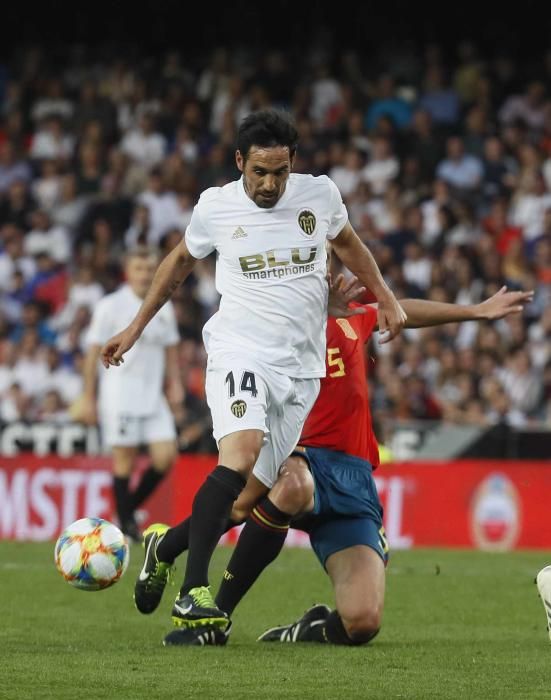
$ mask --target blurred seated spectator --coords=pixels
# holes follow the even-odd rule
[[[159,170],[155,169],[150,173],[147,189],[139,195],[138,202],[146,207],[149,212],[149,225],[147,235],[147,244],[154,246],[158,245],[159,240],[163,234],[172,227],[177,226],[182,212],[179,205],[178,199],[175,193],[167,190],[164,184],[162,175]]]
[[[533,260],[535,270],[537,285],[541,287],[542,289],[546,287],[551,288],[551,208],[546,210],[545,217],[545,222],[544,235],[535,242]]]
[[[517,169],[514,159],[505,155],[503,145],[499,138],[493,136],[486,139],[484,143],[483,156],[483,169],[482,192],[487,201],[489,201],[496,197],[509,193],[514,185],[514,179]]]
[[[87,198],[77,195],[77,188],[76,177],[72,172],[61,177],[59,198],[52,207],[50,214],[53,223],[57,225],[63,226],[70,230],[76,230],[86,211],[87,207]]]
[[[419,101],[419,106],[430,114],[433,120],[436,125],[448,127],[457,123],[459,114],[460,105],[458,96],[455,90],[446,83],[443,69],[440,65],[436,64],[429,67],[425,76],[423,92]]]
[[[463,136],[464,148],[467,153],[480,159],[483,157],[485,140],[489,134],[490,130],[487,111],[479,105],[474,105],[468,112],[465,119],[465,126]]]
[[[73,106],[72,101],[65,96],[63,83],[60,77],[51,77],[41,83],[43,91],[34,102],[31,108],[30,115],[34,122],[38,122],[53,116],[59,117],[69,121],[73,114]]]
[[[181,230],[177,229],[171,229],[160,238],[159,245],[160,255],[162,259],[167,255],[182,241],[183,237]]]
[[[28,330],[36,331],[38,342],[42,344],[51,344],[55,342],[56,334],[48,324],[44,307],[36,301],[32,300],[24,304],[20,321],[14,325],[13,329],[10,335],[10,340],[14,343],[20,343]]]
[[[24,244],[24,238],[21,230],[12,224],[7,224],[0,228],[0,238],[2,250],[0,254],[0,291],[9,291],[11,288],[13,277],[16,272],[20,272],[26,282],[32,279],[36,271],[36,262],[32,257],[25,255]]]
[[[32,175],[32,171],[30,165],[26,160],[18,158],[17,149],[14,143],[9,140],[0,143],[0,194],[5,193],[15,181],[30,182]]]
[[[193,165],[198,161],[199,155],[199,145],[195,135],[189,126],[183,124],[177,129],[174,150],[180,155],[184,162]]]
[[[25,395],[32,397],[39,396],[42,390],[48,374],[48,368],[45,360],[44,347],[41,343],[38,328],[33,326],[29,326],[23,329],[19,342],[16,343],[15,360],[13,367],[13,378],[15,382],[19,384]]]
[[[76,190],[78,195],[94,195],[98,194],[101,188],[102,179],[104,172],[101,160],[101,154],[100,147],[96,144],[90,141],[85,141],[78,147],[77,160],[77,164],[75,169],[76,181]]]
[[[137,204],[134,208],[131,224],[125,233],[124,238],[124,243],[126,248],[130,249],[138,245],[147,245],[150,237],[150,208],[144,204]]]
[[[410,104],[396,94],[395,82],[392,76],[388,74],[384,74],[379,77],[375,96],[367,112],[366,119],[366,126],[368,130],[372,130],[379,120],[380,116],[386,116],[390,118],[399,129],[405,128],[410,124],[411,118],[411,108]]]
[[[540,81],[533,81],[527,87],[524,95],[512,95],[508,97],[499,112],[499,117],[502,122],[507,125],[520,121],[538,133],[543,128],[545,117],[545,87]]]
[[[58,116],[54,114],[43,119],[38,131],[34,134],[30,151],[30,157],[38,161],[46,159],[67,161],[72,157],[74,146],[74,139],[70,134],[65,131],[62,119]]]
[[[423,293],[428,289],[431,283],[431,277],[432,261],[424,252],[422,247],[417,240],[406,245],[404,252],[403,274],[407,282],[415,286]]]
[[[88,124],[92,122],[97,122],[101,125],[101,129],[107,143],[114,143],[116,132],[116,111],[114,105],[110,100],[103,97],[98,94],[98,85],[92,80],[85,80],[80,87],[79,99],[76,105],[73,117],[73,126],[77,137],[80,137]]]
[[[538,406],[541,394],[541,383],[536,373],[533,369],[529,354],[524,348],[519,348],[511,355],[506,358],[504,369],[499,369],[497,373],[510,400],[513,408],[530,415]]]
[[[78,398],[82,392],[83,381],[81,375],[73,368],[73,363],[63,362],[62,356],[57,348],[53,346],[49,346],[45,351],[45,360],[47,367],[47,372],[42,389],[43,392],[51,391],[55,391],[61,399],[64,406],[68,406]]]
[[[96,279],[94,268],[89,264],[82,264],[75,271],[69,284],[69,288],[67,301],[64,306],[54,318],[53,322],[56,329],[66,329],[72,324],[79,309],[82,308],[86,309],[91,313],[93,309],[98,302],[104,295],[104,289]]]
[[[544,310],[540,319],[531,325],[528,332],[529,341],[529,350],[532,363],[535,367],[541,369],[547,365],[551,360],[551,305]]]
[[[395,179],[399,172],[399,162],[395,155],[393,154],[390,141],[386,138],[382,137],[377,137],[374,141],[370,156],[368,162],[362,171],[362,179],[366,181],[370,186],[371,191],[376,195],[383,195],[387,189],[389,182]]]
[[[57,339],[56,346],[61,354],[63,364],[74,365],[78,362],[78,357],[82,354],[82,350],[85,346],[85,341],[91,316],[90,311],[85,307],[78,307],[74,315],[73,320],[67,330],[60,333]]]
[[[504,199],[500,198],[494,201],[489,214],[482,222],[484,230],[491,236],[492,242],[495,248],[500,255],[504,255],[513,241],[522,239],[522,230],[517,226],[511,225],[508,220],[508,210],[507,203]]]
[[[31,405],[31,398],[25,395],[19,383],[15,382],[3,393],[0,403],[0,421],[7,423],[24,420]]]
[[[529,244],[533,244],[536,239],[543,235],[545,226],[545,219],[546,211],[551,208],[551,193],[546,190],[545,186],[545,182],[542,176],[538,173],[534,178],[527,190],[523,192],[519,192],[513,201],[511,218],[513,223],[517,226],[521,228],[524,241]]]
[[[49,211],[58,203],[61,191],[61,178],[58,173],[58,168],[57,161],[53,160],[44,160],[41,165],[40,172],[40,177],[33,182],[32,191],[33,196],[40,208]]]
[[[30,216],[31,229],[24,238],[24,249],[26,254],[30,256],[36,256],[42,253],[48,253],[56,263],[65,263],[69,260],[71,253],[71,243],[68,232],[64,227],[57,225],[52,225],[48,213],[43,209],[36,209]]]
[[[315,124],[319,127],[326,128],[330,127],[336,124],[342,113],[343,105],[343,97],[341,85],[331,73],[328,67],[324,62],[317,67],[315,76],[311,86],[311,96],[310,115]]]
[[[342,164],[333,166],[329,172],[329,176],[336,184],[345,199],[354,193],[358,187],[362,179],[363,158],[361,153],[358,149],[351,148],[346,151],[344,155]]]
[[[66,269],[57,263],[51,255],[49,251],[41,250],[34,255],[36,262],[36,273],[28,282],[25,290],[29,297],[43,303],[49,307],[51,313],[56,313],[61,310],[65,303],[67,298],[67,291],[68,281]]]
[[[58,391],[50,388],[39,400],[36,412],[34,416],[35,420],[46,423],[61,424],[70,422],[71,418],[67,409],[66,405],[62,399]]]
[[[424,182],[432,181],[435,170],[443,155],[444,151],[444,147],[442,139],[435,131],[431,115],[427,110],[421,109],[417,109],[414,114],[410,128],[406,136],[405,143],[405,152],[418,160],[420,169],[420,175]]]
[[[166,140],[160,133],[155,131],[155,126],[154,119],[152,114],[146,113],[140,117],[138,127],[129,131],[123,138],[120,146],[123,153],[127,154],[131,159],[148,169],[152,168],[160,163],[166,151]]]
[[[461,138],[457,136],[453,136],[448,139],[446,148],[447,156],[438,166],[437,171],[437,176],[446,182],[452,187],[459,191],[473,191],[480,184],[483,174],[482,164],[479,159],[474,156],[465,153],[463,142]]]
[[[36,205],[35,201],[29,191],[28,184],[22,180],[14,180],[9,187],[5,197],[0,202],[0,225],[6,223],[10,223],[14,224],[24,231],[30,226],[30,216]]]

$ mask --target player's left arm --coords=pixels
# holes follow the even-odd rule
[[[383,342],[388,342],[398,334],[405,325],[407,318],[406,313],[384,280],[375,260],[371,253],[358,236],[348,221],[340,232],[331,242],[334,251],[344,265],[357,276],[362,285],[370,289],[377,299],[378,324],[381,332],[388,331]]]
[[[417,328],[469,321],[497,320],[514,313],[520,313],[526,304],[532,302],[534,291],[507,291],[507,287],[503,286],[496,294],[482,302],[471,305],[463,305],[418,299],[404,299],[399,301],[407,315],[406,327]]]
[[[173,413],[176,413],[181,410],[185,395],[180,372],[178,358],[178,345],[165,346],[165,391],[168,402]]]

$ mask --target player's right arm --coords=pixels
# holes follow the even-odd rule
[[[107,369],[111,365],[118,366],[123,361],[123,355],[134,345],[149,322],[168,300],[175,290],[188,276],[194,267],[196,260],[189,251],[186,243],[184,239],[170,254],[166,256],[157,269],[150,288],[137,314],[130,324],[122,331],[110,339],[101,349],[101,359],[103,364]]]
[[[85,356],[83,366],[83,394],[81,398],[81,404],[79,412],[79,419],[86,424],[94,426],[97,422],[96,393],[98,360],[100,355],[101,345],[92,343],[89,347]]]
[[[469,321],[492,321],[500,319],[515,313],[519,313],[523,311],[525,305],[533,301],[534,291],[507,291],[507,287],[503,286],[500,290],[491,297],[477,304],[465,305],[432,301],[420,299],[405,299],[400,301],[408,316],[407,327],[418,328]]]

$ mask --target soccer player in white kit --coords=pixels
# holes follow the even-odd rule
[[[208,585],[208,570],[212,553],[227,523],[233,505],[252,471],[267,487],[274,484],[281,464],[293,451],[306,418],[319,392],[319,379],[325,375],[325,331],[327,314],[326,241],[331,239],[334,253],[377,297],[379,326],[391,340],[402,328],[407,317],[383,279],[373,257],[352,229],[338,189],[329,178],[291,173],[299,136],[289,116],[275,110],[265,110],[248,115],[240,125],[237,141],[236,162],[243,177],[222,187],[210,188],[201,195],[181,244],[161,263],[141,309],[132,322],[101,349],[104,366],[119,365],[152,318],[191,271],[196,261],[216,251],[216,284],[222,297],[219,310],[204,326],[203,337],[208,355],[206,391],[219,451],[219,463],[196,494],[191,515],[188,558],[184,582],[171,614],[176,626],[216,625],[224,628],[228,623],[227,615],[216,607]],[[165,585],[169,565],[156,555],[157,547],[178,538],[178,527],[145,532],[146,558],[135,589],[136,606],[144,613],[148,594]],[[287,523],[291,517],[274,507],[266,514],[275,527]]]
[[[158,256],[152,250],[142,247],[128,252],[125,263],[126,283],[115,292],[102,298],[94,310],[87,337],[88,349],[84,369],[84,389],[82,412],[85,423],[94,424],[99,420],[104,446],[112,452],[115,502],[120,525],[123,532],[133,539],[139,539],[140,535],[133,513],[152,493],[172,465],[177,453],[175,426],[170,407],[175,409],[182,404],[184,396],[177,360],[178,332],[174,310],[171,303],[165,305],[149,325],[127,356],[125,366],[118,372],[109,373],[98,363],[101,346],[119,329],[131,321],[138,311],[149,288],[158,264]],[[135,490],[130,493],[129,482],[140,445],[147,445],[151,461]]]

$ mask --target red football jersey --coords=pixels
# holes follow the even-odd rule
[[[375,308],[365,305],[366,313],[345,319],[328,318],[327,333],[326,377],[322,378],[319,396],[304,425],[300,443],[305,446],[320,447],[343,452],[369,461],[375,469],[379,464],[378,446],[372,427],[366,374],[367,370],[364,345],[370,337],[377,322],[377,314]]]

